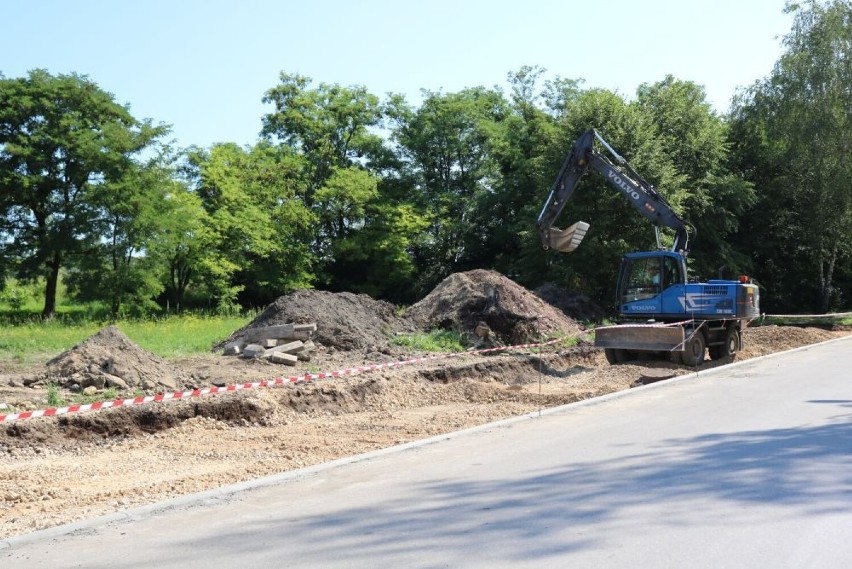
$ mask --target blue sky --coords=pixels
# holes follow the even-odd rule
[[[449,92],[480,85],[506,87],[506,74],[528,64],[546,68],[546,77],[583,78],[585,87],[604,87],[631,99],[640,84],[661,81],[667,74],[705,86],[709,102],[720,112],[726,112],[734,91],[768,75],[782,51],[781,37],[790,30],[791,17],[783,12],[784,0],[437,0],[415,2],[400,0],[241,0],[0,0],[0,71],[7,77],[23,77],[29,69],[44,68],[54,74],[75,72],[87,75],[122,104],[129,104],[133,116],[170,124],[177,144],[208,146],[215,142],[254,143],[261,127],[261,117],[273,108],[260,102],[264,92],[277,84],[280,71],[303,74],[318,82],[363,86],[376,95],[399,91],[418,104],[420,89]]]

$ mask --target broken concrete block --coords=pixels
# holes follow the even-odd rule
[[[271,362],[294,366],[298,360],[297,356],[286,353],[280,352],[275,352],[268,357]]]
[[[292,327],[294,331],[313,332],[317,331],[317,327],[316,323],[308,323],[304,324],[296,324]]]
[[[233,342],[226,345],[224,349],[224,355],[237,355],[241,353],[242,348],[243,344],[240,342]]]
[[[283,324],[264,327],[252,328],[248,329],[245,334],[246,341],[256,342],[271,338],[284,339],[292,337],[294,330],[294,324]]]
[[[268,348],[273,348],[278,345],[279,340],[274,338],[270,338],[264,340],[260,342],[265,348],[270,349]]]
[[[253,358],[262,357],[266,350],[262,345],[258,344],[248,344],[243,350],[241,355],[245,358]]]
[[[118,389],[125,390],[129,389],[128,384],[121,377],[114,375],[105,373],[104,376],[105,383],[105,387],[113,387]]]
[[[263,357],[268,357],[275,353],[295,353],[304,350],[304,343],[301,341],[294,341],[284,344],[282,344],[266,350]]]

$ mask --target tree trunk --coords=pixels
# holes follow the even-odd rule
[[[56,298],[58,286],[59,272],[61,264],[61,255],[56,251],[48,263],[48,273],[46,278],[45,299],[43,310],[41,315],[43,319],[50,319],[54,317],[56,312]]]
[[[827,313],[831,306],[830,304],[833,291],[833,275],[838,253],[838,240],[835,238],[831,253],[827,261],[820,263],[820,312]]]
[[[175,304],[176,310],[178,313],[181,311],[183,302],[192,272],[192,269],[182,258],[174,257],[170,265],[170,285],[172,298]]]
[[[121,302],[119,297],[116,293],[112,297],[110,304],[111,305],[110,312],[110,318],[113,323],[117,321],[120,310]]]

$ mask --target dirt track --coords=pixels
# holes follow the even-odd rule
[[[609,367],[601,352],[583,344],[572,349],[473,355],[300,385],[213,396],[184,401],[21,421],[3,426],[0,432],[0,539],[40,529],[390,446],[600,395],[692,371],[666,362],[645,362]],[[167,363],[199,384],[256,381],[288,373],[268,364],[213,354]],[[764,327],[746,329],[740,360],[849,334],[815,329]],[[371,344],[356,350],[325,349],[316,354],[310,368],[323,371],[403,358],[413,355]],[[0,374],[0,402],[42,396],[38,389],[10,386],[9,381],[22,376],[19,371],[13,376]],[[515,322],[506,332],[514,335],[527,328]],[[506,322],[491,319],[492,330]],[[702,369],[724,363],[706,361]]]

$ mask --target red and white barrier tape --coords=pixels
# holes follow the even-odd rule
[[[566,337],[546,342],[517,345],[428,356],[398,361],[374,364],[343,369],[330,372],[308,373],[300,376],[282,377],[263,381],[197,389],[164,393],[156,395],[72,405],[62,407],[42,409],[8,414],[0,414],[0,423],[9,422],[40,417],[49,417],[87,411],[141,405],[149,403],[179,400],[212,394],[278,386],[290,384],[311,383],[319,379],[338,377],[438,360],[475,354],[481,354],[499,351],[541,347],[564,341]]]

